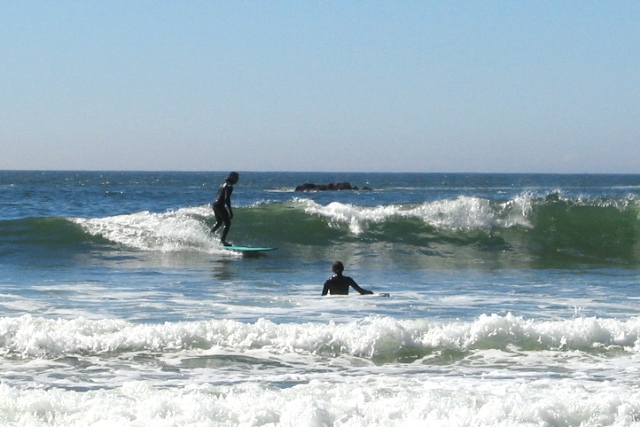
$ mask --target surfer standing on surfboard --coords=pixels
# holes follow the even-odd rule
[[[322,297],[328,294],[332,295],[348,295],[349,291],[349,287],[353,287],[358,292],[362,295],[369,295],[374,293],[372,291],[361,288],[351,277],[343,276],[344,266],[342,262],[336,260],[332,266],[333,276],[325,282],[322,293]]]
[[[233,185],[237,183],[239,179],[239,174],[236,172],[231,172],[222,185],[219,187],[216,198],[212,205],[213,210],[216,218],[216,222],[209,233],[213,234],[223,225],[224,225],[221,236],[221,243],[225,246],[231,245],[225,241],[230,228],[233,215],[231,204],[231,195],[233,191]]]

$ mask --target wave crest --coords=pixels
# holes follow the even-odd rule
[[[251,324],[228,319],[157,324],[136,324],[120,320],[90,320],[82,318],[67,320],[53,320],[26,315],[16,318],[0,318],[0,345],[6,358],[17,355],[26,358],[36,357],[53,358],[71,354],[96,355],[108,353],[146,352],[172,352],[216,349],[220,351],[244,352],[258,350],[279,354],[295,354],[337,357],[344,355],[371,359],[377,362],[395,361],[402,359],[428,358],[435,353],[456,352],[462,355],[488,350],[505,350],[522,352],[575,351],[594,353],[627,351],[640,352],[640,320],[636,318],[626,320],[591,318],[579,318],[551,321],[534,321],[510,314],[503,315],[483,315],[471,322],[438,323],[428,320],[399,320],[387,317],[372,316],[348,323],[327,323],[279,324],[262,318]]]

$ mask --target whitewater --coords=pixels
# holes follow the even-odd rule
[[[0,171],[0,423],[10,426],[564,426],[640,426],[640,282],[640,175],[572,175],[241,173],[233,195],[235,217],[229,237],[236,244],[278,247],[267,254],[247,256],[225,250],[208,231],[214,221],[209,204],[227,173]],[[375,295],[319,296],[334,260],[345,262],[345,273]],[[294,192],[297,184],[345,182],[372,190],[312,192]]]

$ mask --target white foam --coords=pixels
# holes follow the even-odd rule
[[[180,251],[195,251],[211,253],[224,253],[225,251],[219,247],[219,243],[209,235],[209,230],[203,220],[212,213],[205,206],[195,208],[182,208],[178,210],[161,213],[142,212],[94,219],[75,218],[71,220],[80,225],[89,233],[126,246],[137,249],[167,252]]]
[[[511,315],[485,315],[468,322],[438,322],[430,319],[408,320],[371,316],[348,322],[277,323],[264,319],[249,323],[225,320],[139,324],[120,320],[48,319],[26,315],[14,318],[0,318],[0,368],[4,374],[0,389],[0,417],[6,425],[90,426],[95,425],[298,425],[481,425],[494,426],[517,425],[632,425],[640,410],[640,393],[637,389],[640,318],[624,320],[589,318],[537,321]]]
[[[302,427],[338,425],[361,426],[405,426],[414,425],[447,426],[455,425],[500,426],[580,425],[584,427],[635,425],[640,408],[640,393],[633,388],[608,383],[598,384],[576,381],[551,382],[547,381],[473,379],[420,376],[412,377],[381,374],[362,378],[347,377],[342,381],[316,379],[289,387],[280,388],[247,382],[239,385],[223,385],[197,384],[181,387],[158,387],[143,381],[131,381],[113,389],[83,392],[54,389],[19,389],[0,384],[0,417],[6,425],[55,426],[172,426],[179,425],[202,426],[283,426]]]
[[[394,217],[405,218],[417,218],[434,227],[453,230],[470,230],[479,229],[486,230],[496,227],[530,226],[527,216],[531,211],[531,196],[526,194],[498,205],[492,204],[489,200],[476,197],[460,196],[454,199],[450,199],[427,202],[417,205],[395,205],[366,207],[336,202],[332,202],[325,206],[308,199],[300,199],[296,201],[302,204],[306,213],[327,217],[331,222],[346,224],[354,235],[362,233],[367,223],[379,223]]]
[[[614,346],[640,352],[640,319],[634,318],[624,321],[615,319],[581,318],[552,321],[533,321],[509,314],[504,316],[494,315],[481,315],[474,322],[451,322],[441,323],[424,320],[398,320],[388,317],[372,316],[348,323],[276,323],[262,318],[251,324],[228,319],[186,322],[167,322],[163,324],[140,324],[111,319],[93,320],[82,318],[67,320],[59,319],[55,320],[25,315],[13,318],[8,317],[0,318],[0,341],[4,350],[27,357],[54,357],[66,354],[100,354],[105,352],[150,351],[172,351],[194,348],[228,348],[236,350],[267,348],[275,353],[330,354],[334,352],[368,358],[408,348],[423,350],[446,349],[465,351],[481,348],[501,348],[526,342],[539,344],[545,350],[589,350]]]

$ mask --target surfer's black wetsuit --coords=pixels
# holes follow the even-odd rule
[[[223,224],[224,226],[221,237],[221,243],[226,244],[226,238],[231,224],[231,220],[233,217],[233,212],[231,206],[231,195],[233,191],[233,186],[227,179],[219,188],[216,198],[212,206],[217,221],[211,229],[211,233],[213,233],[219,229]]]
[[[373,292],[362,288],[350,277],[336,274],[326,281],[323,288],[322,295],[327,295],[328,292],[331,295],[348,295],[350,286],[354,288],[358,292],[362,295],[369,294],[373,294]]]

